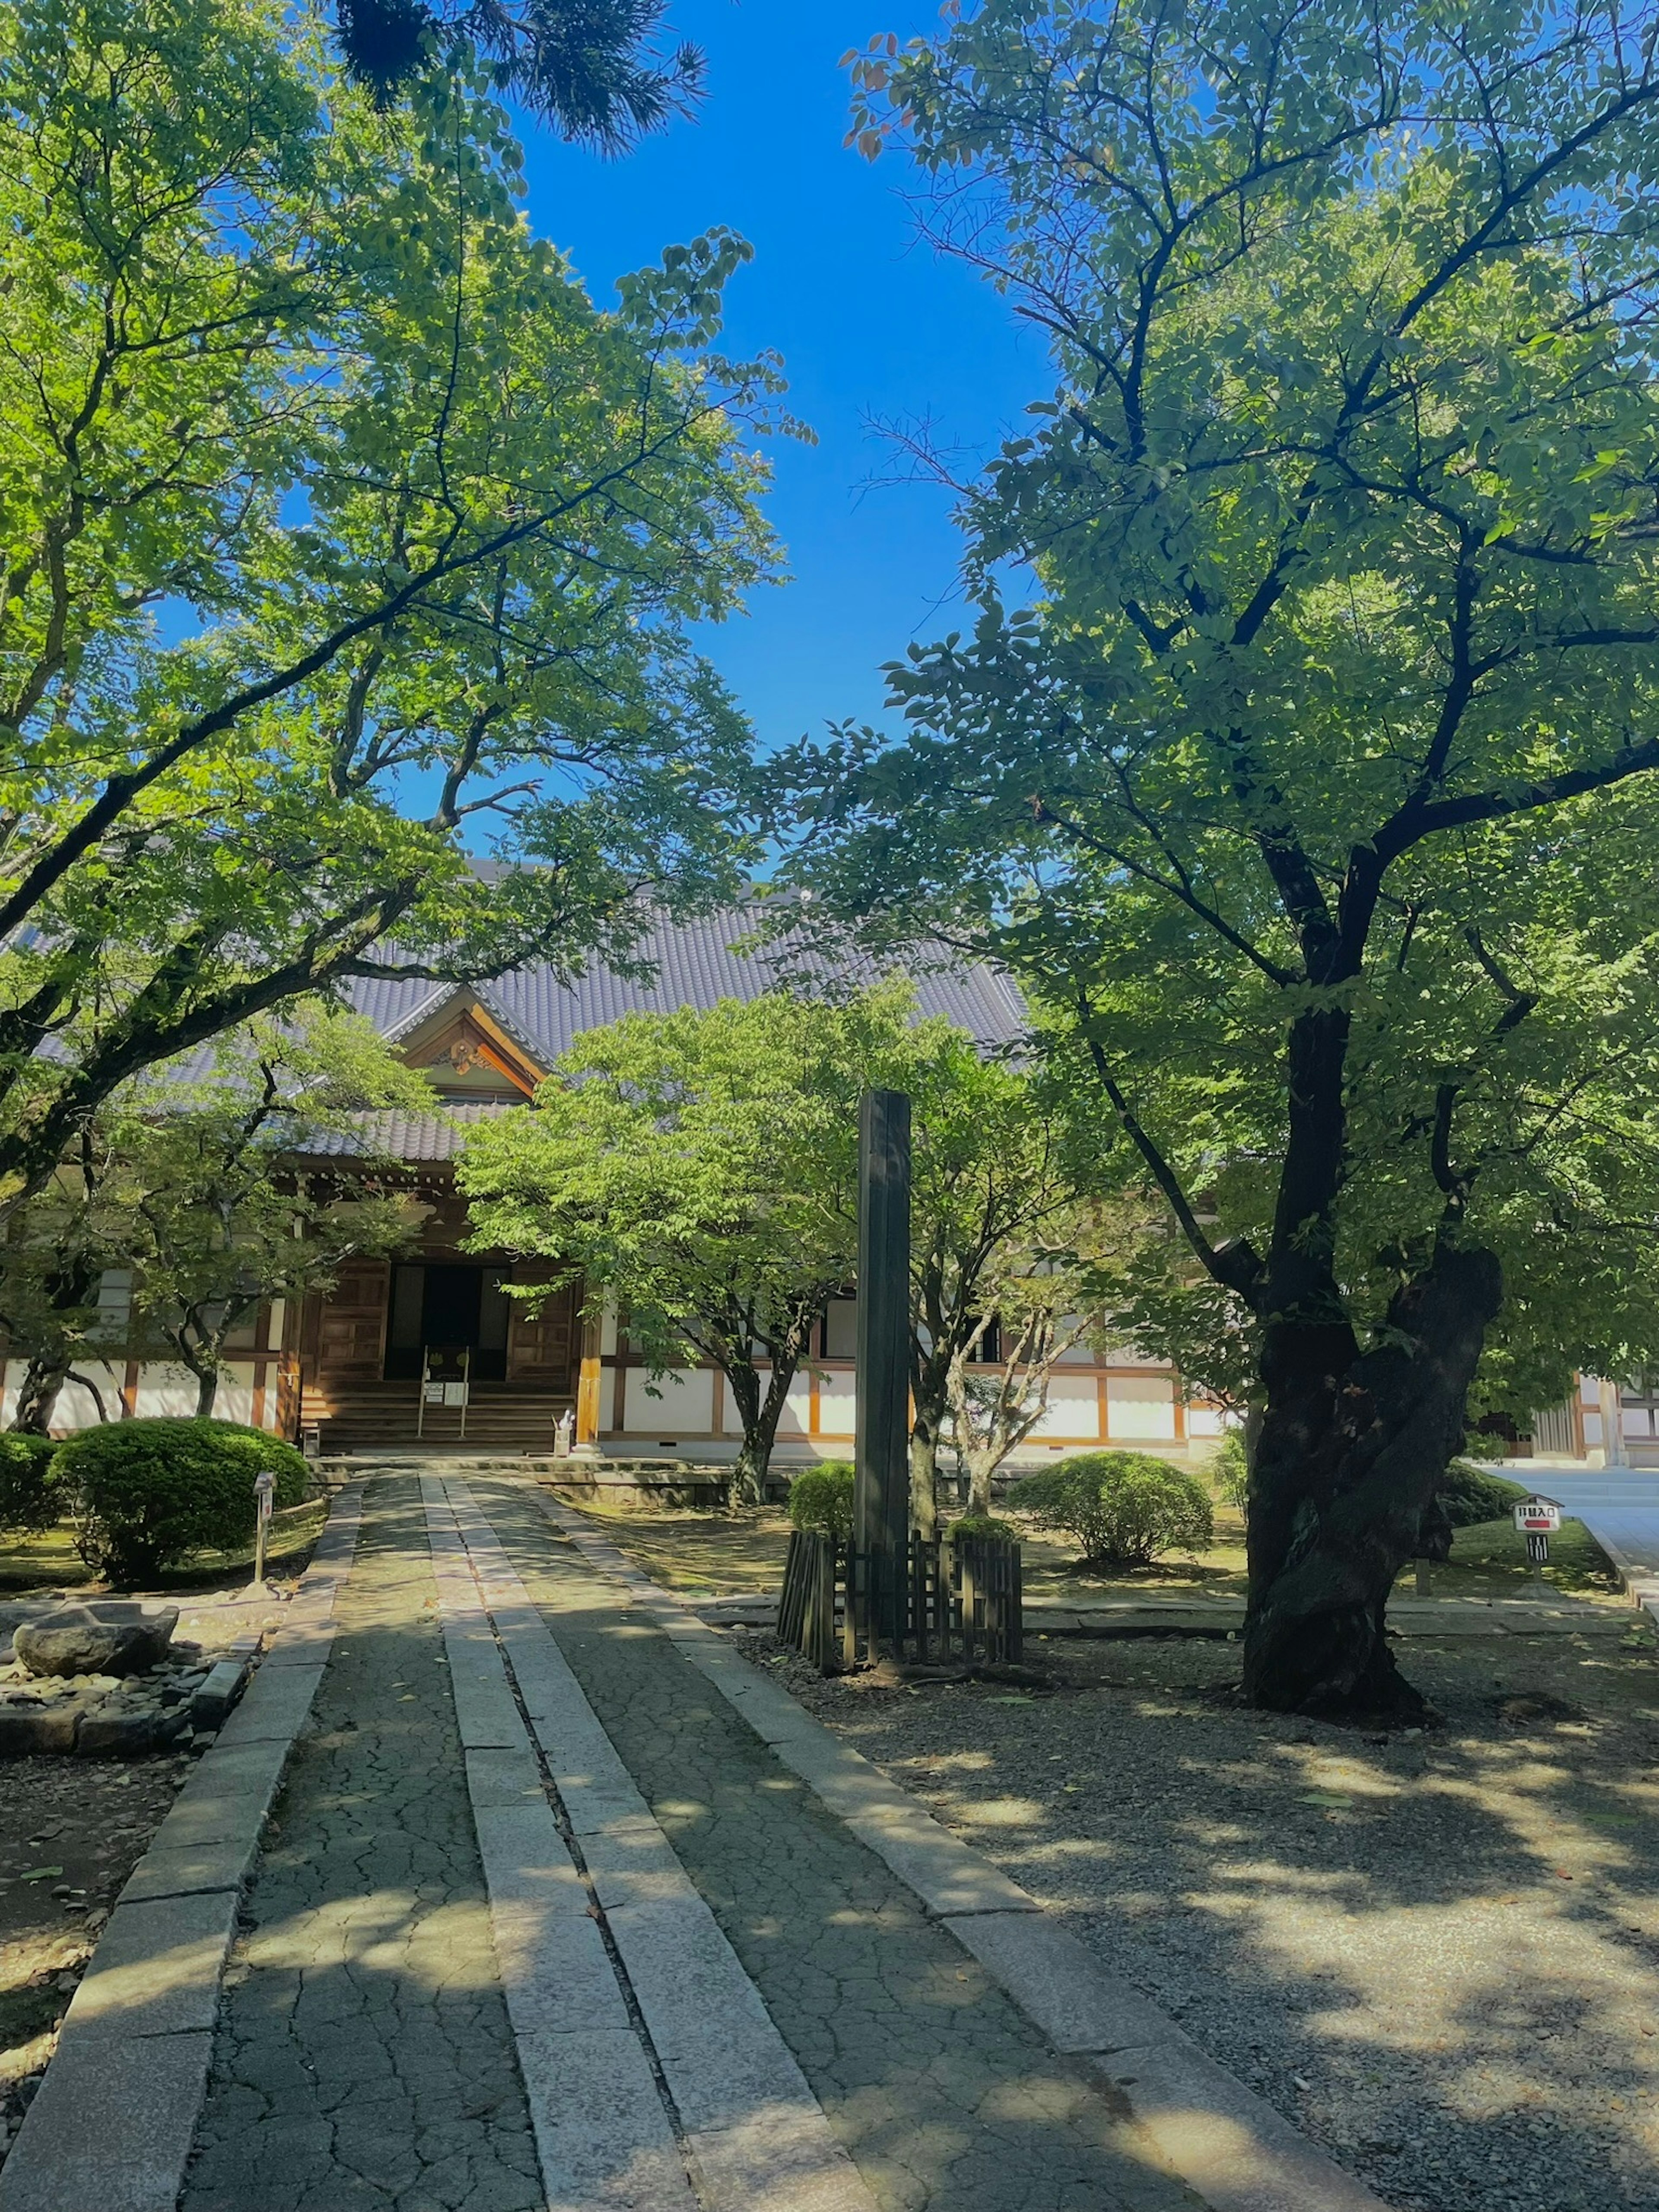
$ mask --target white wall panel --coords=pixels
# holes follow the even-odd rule
[[[793,1379],[780,1419],[777,1433],[780,1437],[799,1437],[807,1435],[810,1418],[810,1376],[799,1373]]]
[[[1109,1430],[1112,1442],[1173,1441],[1175,1437],[1175,1407],[1170,1376],[1165,1372],[1129,1376],[1112,1375],[1107,1378]]]
[[[1047,1405],[1042,1417],[1031,1433],[1034,1439],[1056,1438],[1099,1440],[1097,1386],[1093,1376],[1071,1376],[1057,1373],[1051,1378]]]
[[[856,1416],[856,1390],[853,1376],[840,1373],[824,1377],[819,1387],[819,1435],[825,1437],[842,1437],[850,1440],[854,1434]]]
[[[714,1373],[708,1370],[671,1370],[660,1376],[647,1377],[643,1370],[629,1369],[624,1400],[625,1433],[631,1437],[656,1436],[678,1438],[684,1433],[707,1433],[712,1425]]]

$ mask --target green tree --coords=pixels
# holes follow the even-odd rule
[[[278,1024],[266,1018],[221,1041],[210,1073],[196,1083],[169,1082],[162,1070],[121,1102],[111,1148],[121,1170],[106,1198],[106,1236],[135,1275],[131,1310],[136,1339],[163,1343],[198,1381],[197,1418],[211,1415],[232,1340],[264,1301],[331,1289],[343,1260],[392,1255],[409,1243],[417,1222],[407,1201],[382,1182],[373,1117],[391,1109],[430,1113],[431,1087],[358,1018],[325,1012]],[[335,1148],[343,1139],[353,1157],[341,1176],[295,1167],[295,1157]]]
[[[405,107],[381,113],[328,66],[318,24],[273,5],[181,0],[138,10],[108,0],[24,0],[0,20],[0,219],[9,245],[0,332],[0,1203],[40,1187],[104,1097],[137,1072],[289,1000],[368,972],[479,977],[538,956],[576,967],[598,945],[626,939],[642,888],[671,902],[729,890],[741,853],[747,729],[690,635],[768,573],[773,551],[756,506],[775,370],[714,353],[722,285],[748,249],[724,234],[672,249],[601,313],[514,206],[521,158],[500,112],[472,84],[422,80]],[[503,866],[485,883],[461,839],[492,822]]]
[[[932,183],[935,235],[984,266],[1053,341],[1058,387],[963,498],[978,622],[893,670],[907,741],[853,732],[795,773],[811,787],[817,886],[877,927],[930,921],[1013,962],[1038,1005],[1053,1055],[1129,1175],[1155,1181],[1236,1337],[1249,1343],[1262,1418],[1251,1479],[1245,1693],[1262,1705],[1325,1711],[1411,1706],[1383,1637],[1385,1600],[1462,1431],[1472,1389],[1559,1389],[1574,1355],[1612,1373],[1648,1359],[1655,1338],[1655,885],[1659,408],[1651,343],[1659,302],[1659,52],[1650,8],[1526,17],[1480,5],[1451,17],[1405,0],[1048,9],[988,0],[931,41],[860,61],[859,133],[906,142]],[[1000,577],[1023,562],[1031,580],[1011,607]]]
[[[99,1357],[100,1290],[105,1270],[124,1264],[112,1231],[106,1191],[114,1165],[106,1116],[84,1126],[56,1176],[6,1220],[0,1246],[0,1320],[11,1355],[23,1354],[24,1364],[10,1425],[15,1431],[45,1437],[64,1382],[77,1379],[91,1395],[103,1419],[110,1416],[94,1378],[75,1373],[76,1359]]]
[[[54,1179],[13,1213],[0,1255],[0,1308],[9,1341],[27,1357],[12,1426],[46,1434],[64,1382],[78,1380],[111,1419],[94,1379],[76,1369],[111,1355],[111,1316],[100,1306],[100,1279],[118,1268],[133,1285],[118,1348],[167,1347],[198,1380],[198,1417],[211,1414],[229,1342],[264,1301],[330,1287],[340,1261],[355,1255],[391,1253],[407,1241],[412,1224],[405,1204],[381,1186],[372,1116],[391,1109],[431,1111],[430,1086],[388,1050],[368,1023],[325,1007],[296,1008],[218,1040],[210,1067],[195,1078],[163,1067],[134,1080],[106,1103]],[[343,1176],[296,1172],[293,1156],[319,1149],[337,1150],[343,1139],[355,1157]]]
[[[635,1014],[582,1036],[538,1092],[534,1109],[503,1115],[476,1129],[457,1165],[479,1246],[533,1254],[562,1263],[564,1280],[582,1280],[592,1316],[608,1301],[624,1310],[628,1334],[657,1374],[703,1358],[723,1374],[743,1430],[734,1480],[738,1496],[760,1499],[785,1400],[829,1298],[845,1286],[855,1269],[857,1105],[878,1042],[890,1042],[893,994],[878,992],[840,1007],[779,994],[665,1015]]]
[[[952,1379],[985,1343],[988,1328],[1006,1317],[1015,1342],[1025,1335],[1033,1277],[1039,1269],[1060,1267],[1074,1283],[1073,1247],[1087,1231],[1068,1156],[1065,1119],[1027,1072],[981,1056],[970,1036],[939,1019],[914,1022],[914,999],[896,1006],[878,1079],[910,1092],[913,1120],[911,1428],[911,1510],[917,1529],[931,1540],[938,1530],[937,1464],[940,1440],[951,1425],[961,1436],[969,1395],[959,1375],[952,1416]],[[1045,1334],[1040,1330],[1024,1347],[1036,1355]],[[1066,1331],[1068,1316],[1054,1316],[1054,1330]]]

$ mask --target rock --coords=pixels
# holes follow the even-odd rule
[[[74,1705],[46,1706],[22,1706],[0,1705],[0,1759],[26,1757],[50,1753],[67,1753],[74,1750],[79,1711]]]
[[[64,1607],[33,1622],[19,1623],[13,1639],[15,1653],[33,1674],[55,1676],[90,1675],[122,1676],[146,1671],[164,1656],[179,1617],[177,1607],[144,1614],[136,1604],[114,1601]]]
[[[243,1691],[250,1669],[244,1661],[229,1659],[218,1662],[191,1698],[190,1718],[197,1730],[216,1730],[222,1726]]]
[[[162,1716],[151,1710],[105,1711],[88,1712],[82,1722],[76,1748],[83,1756],[131,1757],[171,1745],[189,1723],[185,1714]]]

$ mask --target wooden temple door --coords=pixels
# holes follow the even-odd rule
[[[506,1370],[507,1381],[561,1393],[570,1391],[576,1303],[575,1286],[567,1285],[550,1295],[536,1311],[527,1311],[523,1300],[513,1298],[508,1330]],[[521,1267],[514,1270],[514,1282],[536,1279],[528,1270]]]
[[[390,1273],[387,1261],[350,1261],[341,1267],[334,1288],[325,1295],[320,1315],[318,1345],[319,1380],[327,1389],[363,1382],[380,1382],[383,1370]]]

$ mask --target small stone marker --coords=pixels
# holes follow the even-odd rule
[[[267,1532],[271,1514],[276,1480],[276,1475],[270,1470],[261,1470],[253,1480],[257,1511],[254,1571],[253,1580],[256,1586],[264,1583]]]

